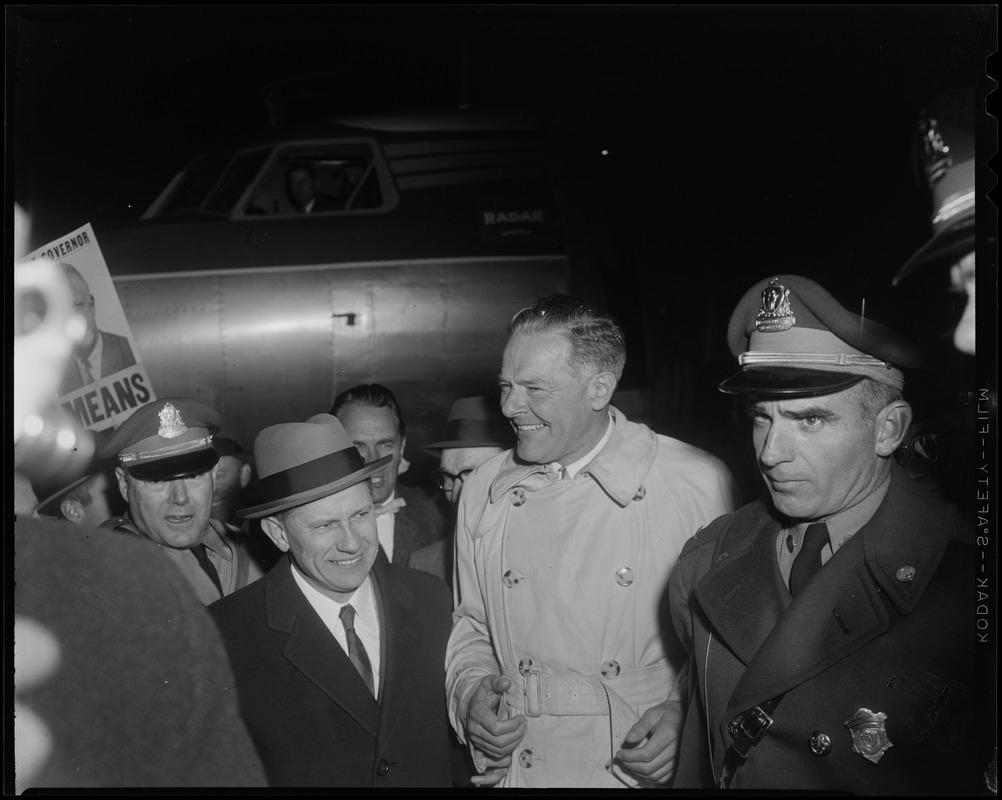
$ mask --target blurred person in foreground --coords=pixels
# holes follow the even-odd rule
[[[904,369],[922,366],[920,354],[896,332],[846,310],[821,286],[801,276],[783,275],[755,283],[738,303],[729,323],[728,342],[742,369],[719,385],[723,392],[746,398],[756,458],[767,492],[762,498],[713,522],[686,544],[670,582],[670,606],[676,629],[690,656],[687,714],[675,786],[681,788],[846,792],[852,794],[965,794],[975,789],[993,740],[980,741],[974,732],[973,548],[959,540],[965,534],[955,508],[911,480],[892,458],[912,420],[911,406],[903,399]]]
[[[442,440],[426,446],[422,450],[440,459],[437,477],[440,487],[454,507],[458,504],[464,481],[479,466],[511,446],[512,435],[510,427],[501,415],[496,402],[485,396],[459,398],[452,407]],[[414,552],[411,556],[409,566],[436,574],[452,586],[455,543],[454,536],[450,535]]]
[[[69,523],[22,517],[14,525],[14,787],[5,784],[5,791],[50,788],[263,786],[264,774],[231,692],[233,677],[220,637],[208,614],[170,563],[145,541],[98,534],[83,536]],[[70,290],[58,268],[46,262],[15,265],[15,443],[20,440],[25,418],[41,412],[61,381],[72,346],[65,331],[73,314]],[[44,308],[32,322],[25,321],[21,299],[31,292],[45,298]],[[15,231],[20,234],[22,215],[16,208]]]
[[[137,409],[99,448],[101,458],[117,457],[116,475],[120,493],[129,505],[128,515],[107,520],[102,526],[149,539],[162,549],[190,583],[201,601],[206,605],[260,578],[263,573],[240,540],[227,536],[224,524],[210,517],[218,455],[212,444],[213,434],[219,429],[220,417],[215,411],[197,400],[182,397],[156,400]]]
[[[976,193],[975,127],[976,97],[974,89],[959,89],[942,94],[922,111],[916,132],[916,166],[920,169],[923,184],[930,194],[932,205],[931,224],[933,235],[900,269],[893,280],[895,286],[920,272],[939,271],[948,273],[952,291],[966,298],[962,315],[953,334],[954,345],[962,353],[975,356],[976,348],[976,233],[975,229]]]
[[[242,516],[261,520],[263,530],[286,556],[262,580],[209,606],[229,651],[244,718],[254,738],[272,785],[288,787],[449,787],[451,783],[448,725],[443,694],[445,648],[449,632],[451,604],[447,586],[431,575],[390,564],[377,557],[379,545],[369,479],[392,459],[389,454],[366,464],[336,418],[322,413],[303,423],[284,423],[264,429],[255,440],[254,455],[261,477],[262,503],[239,511]]]
[[[431,495],[419,487],[404,486],[398,479],[408,466],[404,458],[406,443],[406,429],[404,417],[394,393],[380,384],[365,384],[350,388],[335,398],[329,414],[337,417],[367,463],[390,456],[384,467],[370,478],[379,534],[380,549],[388,560],[395,565],[408,566],[413,551],[451,535],[448,505],[440,497]]]
[[[513,317],[500,371],[501,410],[515,431],[516,446],[480,466],[465,480],[458,507],[454,622],[446,669],[450,718],[460,738],[470,746],[478,771],[474,783],[510,787],[618,787],[669,783],[674,772],[676,743],[682,716],[679,676],[686,655],[674,637],[663,638],[661,598],[683,543],[704,525],[734,507],[732,477],[721,462],[704,452],[629,421],[611,402],[627,356],[623,333],[614,319],[583,302],[560,295],[543,298]]]

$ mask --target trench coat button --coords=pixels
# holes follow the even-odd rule
[[[533,752],[531,748],[527,748],[520,752],[518,757],[519,765],[524,768],[531,768],[533,760]]]
[[[385,759],[381,759],[378,763],[376,769],[377,775],[381,776],[385,776],[389,771],[390,767],[389,763]]]
[[[819,731],[814,731],[809,738],[809,746],[811,751],[815,756],[822,757],[828,755],[831,749],[831,739],[826,733]]]
[[[639,501],[643,500],[646,494],[646,488],[642,485],[638,490],[633,499],[635,501]]]
[[[617,677],[620,673],[621,669],[620,664],[615,660],[611,659],[602,663],[600,672],[605,678],[609,679]]]
[[[504,573],[503,578],[503,584],[506,588],[510,588],[514,585],[516,581],[512,574],[511,570],[509,570]]]
[[[916,572],[915,568],[911,566],[902,566],[896,572],[896,579],[900,582],[909,582],[914,579]]]
[[[519,673],[524,676],[529,674],[533,666],[533,661],[528,658],[519,660],[518,669]]]
[[[634,581],[634,572],[629,566],[624,566],[617,570],[615,574],[615,580],[620,586],[627,587],[631,585]]]
[[[511,493],[511,504],[516,507],[522,506],[525,502],[525,493],[523,489],[517,488]]]

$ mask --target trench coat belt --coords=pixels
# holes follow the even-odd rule
[[[563,675],[542,675],[535,666],[524,675],[515,670],[506,668],[502,670],[504,676],[510,679],[513,687],[506,695],[509,708],[530,717],[545,715],[563,716],[584,715],[614,716],[625,705],[635,717],[631,707],[656,704],[667,698],[672,690],[674,675],[667,662],[663,661],[647,667],[624,671],[614,678],[607,678],[598,673],[587,676]]]

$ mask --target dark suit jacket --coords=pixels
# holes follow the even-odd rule
[[[261,756],[270,784],[277,787],[313,786],[336,787],[450,787],[450,737],[444,690],[445,649],[451,628],[451,599],[445,585],[431,575],[390,565],[378,558],[372,572],[380,615],[382,647],[379,703],[373,698],[346,655],[295,583],[288,559],[283,557],[264,578],[210,606],[230,656],[244,719]]]
[[[406,505],[396,513],[394,527],[393,564],[408,567],[411,553],[434,542],[452,536],[453,530],[449,505],[444,496],[440,498],[432,496],[419,487],[410,487],[398,483],[395,490],[397,495],[405,500]]]
[[[781,524],[767,497],[714,521],[687,543],[670,578],[670,608],[677,632],[690,653],[690,706],[684,729],[675,788],[714,787],[732,739],[727,726],[737,715],[781,695],[771,726],[745,761],[738,760],[732,789],[823,790],[866,794],[968,794],[979,789],[994,743],[994,726],[978,735],[979,698],[975,667],[974,548],[953,538],[958,520],[956,509],[912,481],[901,469],[894,468],[888,492],[872,519],[841,548],[796,598],[792,598],[779,572],[775,543]],[[860,746],[846,722],[862,709],[887,716],[883,724],[891,746],[874,764],[853,748]],[[821,742],[827,736],[828,752],[812,752],[811,741]]]
[[[100,378],[104,378],[129,367],[135,365],[136,361],[127,338],[122,336],[104,331],[100,331],[103,343]],[[62,395],[83,388],[84,384],[75,360],[71,358],[70,363],[67,368],[59,394]]]

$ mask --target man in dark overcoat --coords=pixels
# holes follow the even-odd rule
[[[366,464],[336,418],[322,413],[303,423],[278,424],[260,432],[253,449],[261,480],[261,504],[237,512],[244,517],[261,519],[262,529],[285,554],[262,580],[210,606],[232,661],[243,717],[262,758],[270,785],[278,787],[447,787],[451,785],[449,732],[444,693],[445,648],[451,627],[451,598],[445,583],[431,575],[393,565],[376,558],[379,546],[369,476],[386,466],[389,456]]]
[[[960,540],[964,531],[955,508],[911,480],[892,458],[908,427],[913,411],[902,395],[903,369],[919,366],[920,356],[896,333],[846,310],[824,288],[804,277],[785,275],[757,282],[743,297],[730,320],[729,343],[743,369],[720,384],[721,391],[746,397],[757,464],[769,492],[762,498],[714,521],[687,543],[669,583],[670,606],[675,628],[690,654],[687,713],[675,787],[846,792],[856,794],[968,794],[983,789],[995,734],[979,736],[975,659],[974,548]]]

